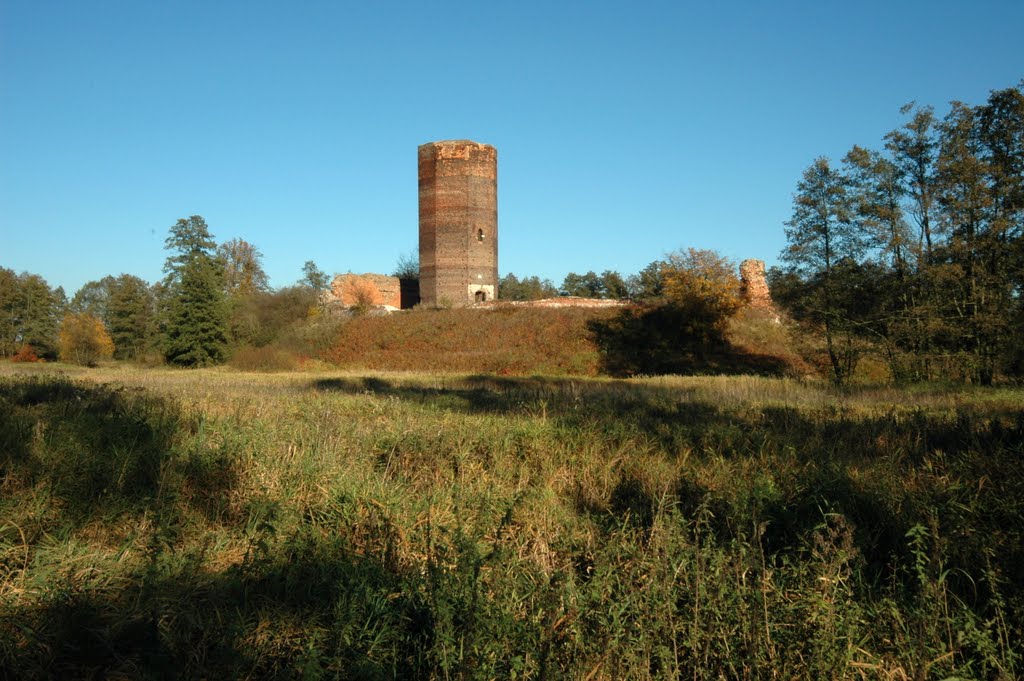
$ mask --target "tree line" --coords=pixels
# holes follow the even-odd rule
[[[583,273],[569,272],[558,287],[551,280],[533,276],[518,277],[513,273],[509,273],[499,279],[499,298],[503,300],[520,301],[537,300],[561,296],[566,296],[596,299],[631,300],[639,301],[657,297],[661,292],[661,276],[666,267],[673,269],[672,258],[686,258],[686,253],[679,251],[652,262],[638,273],[625,276],[614,270],[605,270],[599,274],[594,271]]]
[[[772,294],[795,318],[823,336],[833,381],[848,382],[862,356],[872,352],[885,359],[896,381],[951,379],[989,385],[999,376],[1024,376],[1024,82],[1016,87],[993,91],[984,104],[973,106],[955,100],[941,119],[932,106],[907,105],[901,109],[904,124],[885,135],[881,150],[854,146],[838,164],[819,157],[805,170],[794,195],[792,217],[786,224],[787,247],[780,255],[783,265],[768,272]]]
[[[330,280],[312,261],[305,262],[302,278],[296,285],[273,291],[262,265],[262,254],[254,245],[237,238],[218,245],[201,215],[180,219],[171,227],[165,245],[169,253],[164,266],[164,278],[151,285],[135,275],[108,276],[84,284],[69,301],[62,287],[51,288],[41,276],[0,268],[0,357],[26,361],[57,358],[89,365],[106,358],[169,363],[184,366],[204,366],[223,362],[234,348],[266,346],[272,342],[290,343],[298,351],[310,351],[323,320],[323,292]]]

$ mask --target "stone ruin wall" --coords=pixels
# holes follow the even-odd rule
[[[376,274],[349,274],[335,275],[332,281],[329,296],[332,300],[345,307],[351,307],[363,304],[376,307],[381,306],[397,309],[402,309],[402,291],[400,278]]]
[[[766,278],[765,261],[754,259],[746,259],[740,263],[741,294],[745,303],[749,308],[763,310],[775,313],[775,308],[770,293]]]

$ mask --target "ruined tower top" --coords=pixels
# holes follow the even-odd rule
[[[419,145],[418,151],[419,205],[420,299],[426,305],[461,305],[492,300],[497,297],[497,152],[493,146],[466,140],[446,140]]]
[[[745,259],[740,264],[740,278],[742,295],[747,305],[752,308],[774,311],[774,307],[766,280],[765,265],[764,261],[755,259]]]
[[[495,179],[497,152],[493,146],[468,140],[443,140],[419,145],[418,150],[420,163],[441,160],[457,160],[471,162],[461,169],[465,172],[476,173]]]

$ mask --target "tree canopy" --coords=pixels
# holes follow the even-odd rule
[[[992,92],[986,104],[975,106],[953,101],[947,114],[939,120],[932,108],[909,104],[900,111],[909,120],[885,136],[884,152],[854,146],[837,169],[825,158],[815,160],[798,183],[791,220],[787,224],[788,246],[781,255],[787,271],[772,274],[778,297],[799,320],[823,330],[835,381],[848,378],[864,348],[879,347],[897,379],[959,378],[988,385],[998,375],[1023,376],[1024,264],[1024,94],[1020,86]]]

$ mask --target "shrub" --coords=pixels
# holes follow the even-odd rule
[[[29,344],[24,344],[19,348],[18,352],[11,357],[11,362],[26,362],[33,363],[42,361],[37,355],[34,348]]]
[[[58,339],[59,355],[63,361],[93,367],[99,360],[112,358],[114,350],[114,345],[102,322],[94,315],[87,313],[69,313],[63,319]]]

